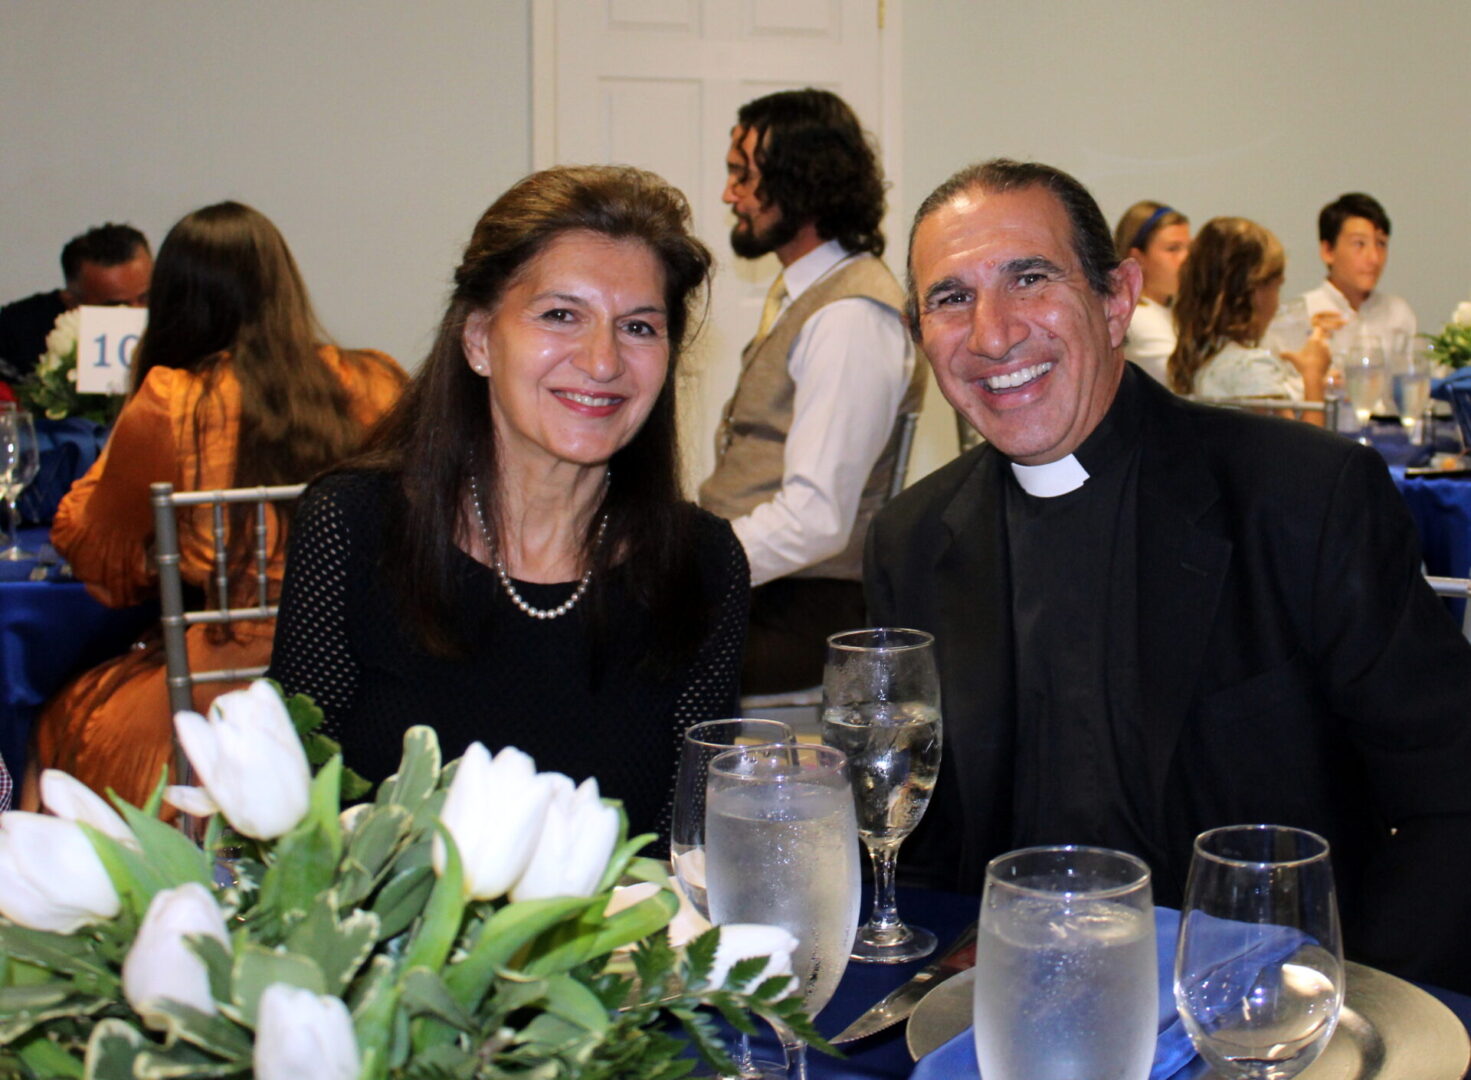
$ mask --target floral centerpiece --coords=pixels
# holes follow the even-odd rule
[[[1427,340],[1429,349],[1438,363],[1457,369],[1471,365],[1471,301],[1462,301],[1456,308],[1450,320],[1439,334],[1420,334]]]
[[[60,314],[46,339],[46,351],[41,356],[34,371],[16,387],[18,397],[27,407],[51,420],[59,420],[77,417],[104,424],[110,423],[116,410],[112,395],[79,393],[77,389],[77,367],[79,346],[80,310],[70,309]]]
[[[345,771],[334,744],[314,732],[321,714],[302,696],[283,703],[275,685],[264,681],[217,699],[208,718],[181,712],[175,727],[201,787],[158,789],[141,810],[115,798],[115,809],[67,774],[49,771],[41,784],[49,814],[0,814],[0,1074],[6,1077],[167,1078],[255,1077],[259,1080],[679,1077],[695,1067],[675,1026],[708,1064],[732,1072],[708,1005],[745,1031],[754,1013],[822,1046],[791,989],[791,935],[769,926],[706,930],[676,950],[667,929],[679,906],[663,865],[636,854],[651,836],[629,837],[621,806],[600,798],[595,779],[576,786],[510,747],[492,757],[479,743],[444,767],[433,730],[418,726],[406,732],[401,766],[370,801],[339,813]],[[164,801],[207,820],[203,848],[157,817]],[[618,909],[615,882],[638,880],[640,897]],[[240,857],[217,864],[211,853],[228,839]]]

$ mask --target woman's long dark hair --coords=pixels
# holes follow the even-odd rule
[[[1167,367],[1170,385],[1178,394],[1192,394],[1197,371],[1230,342],[1245,346],[1257,345],[1255,290],[1282,276],[1286,264],[1283,249],[1274,235],[1262,225],[1240,217],[1217,217],[1207,222],[1196,236],[1182,269],[1174,309],[1178,340]]]
[[[241,414],[233,486],[294,483],[307,480],[356,451],[364,436],[344,385],[317,355],[321,334],[298,268],[281,234],[263,214],[238,202],[223,202],[189,213],[171,229],[159,250],[152,277],[147,328],[133,357],[132,386],[135,393],[155,366],[200,373],[204,386],[195,406],[194,439],[200,447],[207,427],[220,424],[219,401],[209,393],[226,361],[240,388]],[[347,362],[368,367],[378,362],[367,355],[346,353]]]
[[[501,196],[480,218],[454,277],[454,289],[431,350],[394,410],[377,427],[361,464],[399,473],[402,495],[390,508],[383,566],[409,625],[422,648],[435,655],[462,656],[466,645],[454,618],[456,541],[479,527],[465,518],[471,471],[489,487],[483,493],[491,549],[500,548],[496,452],[486,380],[470,369],[462,341],[469,316],[492,311],[516,276],[558,236],[574,229],[644,243],[663,269],[670,359],[664,385],[644,425],[610,461],[612,477],[601,502],[608,521],[602,543],[591,526],[583,541],[583,563],[594,571],[587,601],[597,634],[605,625],[603,587],[616,563],[637,600],[652,612],[660,658],[672,665],[689,656],[702,638],[709,612],[692,598],[700,595],[692,509],[681,500],[676,430],[676,384],[691,310],[709,278],[710,252],[690,232],[690,210],[683,195],[656,175],[626,166],[557,167],[525,177]]]

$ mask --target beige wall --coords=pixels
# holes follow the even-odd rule
[[[344,344],[383,347],[411,367],[422,357],[441,309],[450,274],[479,212],[529,165],[529,19],[525,0],[435,0],[421,4],[381,0],[156,0],[96,3],[0,1],[0,301],[59,285],[58,251],[67,238],[101,220],[132,220],[157,244],[182,213],[226,197],[248,202],[275,220],[294,250],[328,331]]]
[[[298,255],[328,330],[345,343],[382,346],[413,366],[425,348],[455,259],[479,210],[529,166],[529,0],[316,0],[312,3],[150,0],[126,3],[0,1],[0,300],[56,285],[58,247],[75,231],[105,219],[132,219],[157,242],[182,212],[228,196],[251,202],[277,221]],[[1251,215],[1277,231],[1289,249],[1289,292],[1318,278],[1314,221],[1318,206],[1345,189],[1366,189],[1384,200],[1396,226],[1385,286],[1408,297],[1425,324],[1438,323],[1471,291],[1471,142],[1462,133],[1471,105],[1464,43],[1471,39],[1471,6],[1457,0],[1413,0],[1402,4],[1251,0],[1192,6],[1143,0],[1061,0],[1022,6],[972,0],[888,0],[902,5],[905,216],[934,184],[967,160],[998,154],[1037,157],[1073,170],[1094,189],[1111,221],[1137,197],[1162,197],[1200,221],[1224,212]]]
[[[1323,276],[1317,253],[1316,215],[1322,205],[1346,190],[1365,190],[1384,202],[1394,227],[1384,287],[1408,298],[1426,328],[1444,323],[1457,301],[1471,295],[1471,142],[1463,132],[1471,107],[1466,46],[1471,39],[1471,6],[1460,0],[1407,0],[1401,3],[1312,0],[1213,0],[1195,5],[1151,0],[1061,0],[1025,5],[959,0],[910,0],[904,13],[905,177],[909,212],[945,176],[969,160],[1000,155],[1044,160],[1073,172],[1093,189],[1112,225],[1131,202],[1147,197],[1169,202],[1199,223],[1225,213],[1250,217],[1275,230],[1288,250],[1287,296],[1308,288]]]

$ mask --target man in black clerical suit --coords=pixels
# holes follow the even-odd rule
[[[1331,840],[1350,954],[1399,973],[1471,990],[1471,648],[1421,578],[1415,527],[1374,451],[1302,423],[1198,406],[1177,398],[1122,360],[1120,349],[1140,287],[1140,268],[1115,256],[1100,209],[1077,180],[1046,166],[997,160],[959,172],[922,203],[910,239],[908,320],[947,398],[989,441],[911,487],[876,518],[866,550],[866,595],[875,624],[917,627],[936,634],[944,700],[945,756],[933,803],[903,862],[932,883],[978,892],[988,858],[1028,844],[1072,842],[1130,849],[1151,863],[1159,902],[1179,906],[1194,834],[1220,824],[1268,822],[1311,828]]]

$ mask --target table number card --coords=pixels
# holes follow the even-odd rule
[[[82,393],[124,394],[128,391],[132,354],[144,330],[147,319],[147,309],[116,306],[84,306],[78,308],[81,313],[77,355],[78,391]]]

